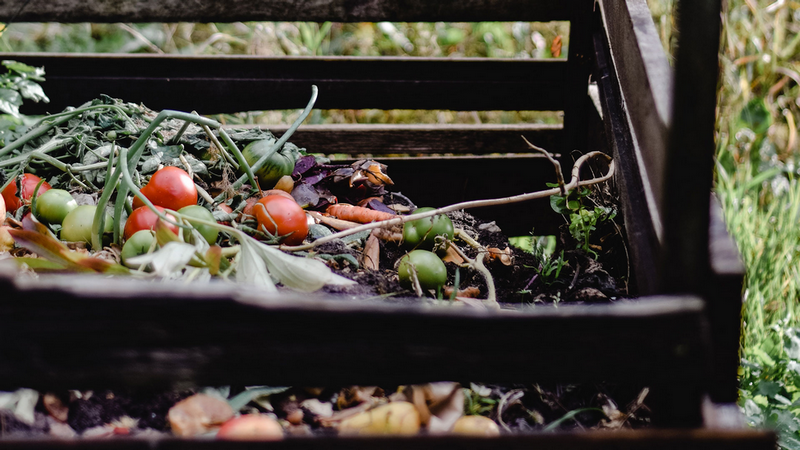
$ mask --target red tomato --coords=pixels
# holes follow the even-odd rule
[[[281,236],[288,235],[283,239],[283,243],[289,245],[297,245],[301,244],[308,233],[308,228],[305,211],[293,200],[284,197],[279,195],[271,195],[261,198],[254,206],[253,211],[258,223],[258,229],[262,231],[262,226],[272,234]]]
[[[156,171],[151,177],[147,185],[141,189],[142,194],[150,200],[154,205],[177,211],[179,209],[183,207],[196,204],[198,195],[197,190],[191,178],[187,172],[177,167],[169,166]],[[133,208],[137,209],[145,204],[135,196],[133,203]]]
[[[36,186],[42,180],[37,176],[29,173],[25,173],[20,181],[22,202],[17,195],[17,186],[16,182],[12,182],[3,190],[2,194],[7,210],[13,214],[24,203],[29,204]],[[39,188],[38,195],[40,195],[52,188],[45,180]]]
[[[128,218],[125,224],[124,231],[124,236],[126,240],[138,231],[143,230],[154,230],[159,219],[158,215],[145,205],[134,210]],[[167,223],[168,228],[175,233],[178,234],[178,227],[172,223]],[[156,209],[163,213],[165,208],[156,206]],[[168,218],[175,220],[174,216],[167,214]]]

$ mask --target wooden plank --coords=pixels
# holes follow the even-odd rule
[[[710,204],[709,255],[711,276],[705,287],[704,295],[708,301],[708,312],[712,343],[714,350],[713,356],[714,360],[712,378],[712,382],[709,386],[709,395],[714,402],[734,402],[738,400],[738,387],[739,349],[741,324],[742,288],[744,282],[745,270],[736,245],[727,231],[719,202],[712,196]]]
[[[358,154],[387,155],[399,154],[422,155],[470,154],[474,155],[531,153],[521,136],[525,136],[529,141],[543,148],[556,152],[560,147],[563,130],[562,125],[526,124],[454,124],[450,125],[428,124],[335,124],[331,125],[302,125],[291,138],[292,142],[314,153],[360,155]],[[279,136],[289,127],[285,125],[267,125],[263,126]]]
[[[183,385],[260,384],[283,385],[398,384],[444,380],[481,380],[485,382],[547,382],[590,381],[669,382],[692,385],[702,378],[706,350],[702,301],[688,297],[649,299],[610,305],[542,307],[513,312],[422,305],[416,300],[396,303],[357,301],[287,293],[272,297],[256,289],[228,284],[179,285],[92,276],[52,276],[29,279],[10,279],[7,272],[0,278],[4,294],[0,304],[0,389],[22,386],[42,389],[121,387],[133,388]]]
[[[43,85],[51,100],[51,104],[31,104],[26,113],[58,112],[67,106],[76,106],[103,94],[146,105],[154,109],[196,110],[203,114],[261,110],[302,108],[307,103],[312,85],[318,85],[320,93],[316,107],[322,109],[365,109],[536,110],[562,110],[564,103],[566,60],[524,60],[479,58],[335,57],[186,56],[130,54],[80,54],[2,53],[0,57],[46,67],[46,81]]]
[[[664,195],[664,169],[666,162],[666,146],[672,106],[672,74],[658,34],[645,0],[603,0],[599,2],[615,68],[634,138],[634,149],[641,174],[648,208],[656,226],[656,232],[660,240],[662,232],[662,199]]]
[[[637,268],[634,273],[636,293],[640,295],[654,294],[658,288],[658,269],[657,265],[660,249],[654,221],[645,192],[645,187],[635,151],[635,147],[614,67],[611,61],[605,31],[601,29],[595,33],[594,40],[596,67],[594,77],[598,86],[607,138],[617,165],[617,174],[615,178],[618,188],[630,255],[630,265]]]
[[[721,28],[721,0],[698,2],[682,1],[678,13],[678,27],[681,31],[676,53],[674,94],[675,102],[672,114],[668,156],[665,162],[665,191],[670,194],[664,196],[664,287],[671,292],[702,292],[706,287],[711,271],[709,259],[709,202],[714,169],[717,87],[719,68],[718,54]]]
[[[561,159],[562,163],[576,159],[568,156],[575,153],[580,154],[587,152],[588,125],[589,109],[591,105],[588,95],[589,76],[592,70],[594,54],[592,47],[593,11],[594,0],[584,0],[573,9],[570,24],[570,32],[568,62],[569,68],[567,84],[565,90],[564,126],[566,131],[564,135],[564,155]]]
[[[376,158],[388,166],[388,173],[401,193],[423,206],[439,207],[469,200],[501,198],[524,193],[547,189],[546,183],[557,181],[551,162],[536,155],[517,155],[503,156],[499,155],[494,157],[436,157],[426,158],[414,157]],[[470,209],[470,213],[483,220],[495,222],[507,236],[524,236],[534,232],[538,235],[552,235],[558,233],[558,227],[565,222],[563,217],[552,211],[547,198],[517,204]]]
[[[217,22],[252,21],[336,21],[340,22],[419,21],[425,22],[446,21],[539,21],[568,20],[570,12],[577,3],[573,0],[505,0],[501,2],[490,0],[439,0],[434,2],[422,0],[271,0],[254,2],[241,0],[229,0],[223,3],[211,0],[195,0],[188,4],[184,1],[178,0],[108,2],[100,0],[51,0],[44,2],[23,2],[4,0],[0,2],[0,21],[33,22]]]
[[[678,448],[684,450],[773,450],[777,444],[774,432],[744,429],[730,430],[666,430],[646,429],[648,430],[590,431],[567,433],[563,432],[549,433],[507,434],[492,438],[477,438],[473,436],[424,435],[416,436],[370,437],[296,437],[274,442],[240,442],[222,441],[204,438],[190,439],[167,438],[154,440],[128,439],[121,438],[86,440],[3,440],[3,448],[10,450],[49,449],[56,450],[70,449],[79,450],[136,450],[147,448],[154,450],[179,450],[188,449],[217,450],[262,448],[276,450],[302,450],[309,449],[332,450],[372,450],[376,449],[395,450],[439,450],[443,449],[476,450],[493,450],[497,449],[518,450],[672,450]]]

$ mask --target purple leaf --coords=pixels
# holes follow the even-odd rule
[[[371,209],[388,213],[392,214],[396,214],[396,212],[395,211],[391,209],[382,202],[376,199],[371,199],[368,203],[368,205]]]
[[[314,156],[309,155],[307,156],[303,156],[298,159],[295,166],[292,176],[296,177],[303,174],[316,165],[316,160]]]

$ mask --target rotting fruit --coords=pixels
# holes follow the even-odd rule
[[[291,175],[294,170],[298,155],[285,147],[273,153],[259,170],[254,172],[262,189],[272,189],[282,177],[287,175]],[[253,141],[242,150],[242,154],[249,165],[252,166],[264,155],[265,155],[276,142],[270,139]]]
[[[96,206],[92,205],[81,205],[69,212],[63,220],[60,235],[60,239],[70,242],[84,242],[90,244],[92,240],[92,227],[96,210]],[[113,229],[113,221],[109,213],[105,213],[104,232],[109,234]]]
[[[428,250],[434,250],[435,247],[438,254],[444,254],[447,249],[446,241],[452,241],[454,234],[454,227],[450,218],[445,215],[437,215],[406,222],[403,227],[403,241],[405,246],[409,248]],[[435,210],[433,208],[425,207],[414,210],[414,214],[422,213]],[[438,242],[439,246],[437,248],[437,237],[439,237]]]
[[[308,234],[308,226],[305,212],[295,201],[279,195],[270,195],[260,199],[254,206],[253,211],[258,223],[258,228],[261,232],[265,230],[270,234],[277,236],[282,236],[281,243],[288,245],[300,245]]]
[[[398,267],[398,272],[400,284],[407,289],[414,290],[414,276],[416,276],[420,286],[424,290],[435,290],[440,288],[447,282],[447,271],[445,265],[435,253],[425,250],[418,249],[410,252],[401,258]]]
[[[19,183],[21,187],[21,195],[17,197],[17,186],[16,182],[12,182],[1,192],[6,205],[8,212],[15,213],[23,204],[29,204],[37,185],[42,179],[34,174],[24,173]],[[50,184],[45,181],[39,188],[38,192],[38,196],[51,189]]]
[[[176,212],[190,218],[194,218],[210,222],[215,222],[213,214],[205,208],[199,205],[191,205],[182,208]],[[210,226],[192,222],[193,221],[189,220],[190,225],[199,232],[208,243],[209,245],[213,245],[216,243],[219,233],[217,229]]]
[[[283,428],[275,419],[263,414],[247,414],[230,419],[222,425],[217,434],[217,439],[230,440],[257,440],[261,441],[270,440],[281,440],[283,437]]]
[[[142,206],[142,207],[135,209],[128,218],[124,227],[124,235],[125,239],[129,239],[134,234],[138,231],[143,230],[154,230],[159,218],[160,217],[147,206]],[[166,222],[168,228],[176,234],[178,234],[178,227],[172,223]],[[156,209],[163,213],[165,209],[156,205]],[[175,220],[174,216],[166,213],[166,217]]]
[[[176,211],[183,207],[196,204],[198,195],[197,189],[188,173],[180,168],[172,166],[167,166],[155,172],[151,177],[148,183],[141,189],[141,193],[155,205]],[[138,197],[135,197],[133,203],[133,210],[145,205]]]
[[[35,206],[34,215],[41,221],[51,224],[61,224],[67,215],[78,206],[76,201],[68,191],[61,189],[51,189],[38,196]]]

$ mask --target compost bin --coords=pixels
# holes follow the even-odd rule
[[[644,0],[496,1],[342,1],[192,2],[165,0],[157,2],[70,1],[0,5],[0,20],[80,22],[291,20],[324,21],[570,21],[569,54],[565,60],[203,56],[71,54],[2,54],[3,58],[46,67],[49,105],[32,105],[26,113],[56,112],[104,94],[155,108],[215,113],[302,107],[313,85],[320,87],[317,108],[341,108],[564,111],[563,125],[468,125],[302,126],[291,139],[297,145],[325,153],[368,154],[390,167],[392,178],[406,196],[437,206],[481,198],[496,198],[542,189],[555,180],[552,162],[533,154],[520,135],[557,155],[567,169],[577,156],[597,149],[614,157],[615,178],[631,262],[631,289],[639,299],[601,305],[564,305],[511,312],[429,307],[412,303],[386,304],[283,293],[267,295],[252,287],[157,284],[95,276],[57,275],[28,279],[7,270],[0,275],[3,297],[0,303],[0,387],[41,389],[160,388],[218,385],[293,385],[408,384],[447,380],[505,383],[610,381],[651,386],[655,429],[631,432],[506,435],[491,439],[427,436],[384,438],[295,438],[269,444],[279,448],[430,448],[441,446],[467,448],[773,448],[772,434],[743,428],[735,406],[740,297],[742,270],[717,209],[710,201],[720,2],[680,2],[680,42],[674,72],[669,66]],[[495,221],[507,234],[554,233],[563,218],[551,211],[545,199],[521,207],[495,206],[474,211],[476,216]],[[247,446],[210,440],[146,439],[65,442],[38,440],[0,440],[5,448]],[[421,180],[437,180],[435,193]]]

